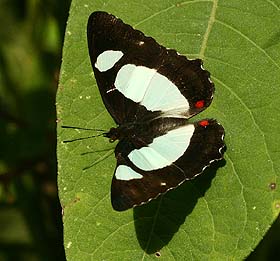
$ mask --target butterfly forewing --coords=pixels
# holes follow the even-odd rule
[[[124,23],[119,19],[112,15],[102,12],[94,12],[89,18],[87,31],[89,51],[92,65],[99,89],[104,103],[110,113],[117,123],[122,123],[133,117],[124,112],[130,107],[131,100],[140,105],[142,100],[137,95],[156,88],[158,95],[162,93],[166,94],[165,100],[168,99],[172,90],[168,85],[174,85],[176,90],[187,100],[188,105],[179,110],[179,115],[188,118],[200,112],[210,105],[214,90],[214,85],[209,79],[209,73],[202,69],[202,64],[201,60],[189,60],[184,56],[180,55],[174,50],[165,48],[159,44],[152,38],[146,36],[141,32]],[[112,91],[117,87],[115,82],[122,82],[127,83],[130,81],[131,84],[122,88],[128,88],[129,95],[123,92],[120,96],[120,92]],[[104,56],[105,64],[110,64],[105,69],[100,66],[102,59],[98,59]],[[136,109],[134,104],[134,109],[132,112],[134,115]],[[148,99],[152,99],[151,95],[150,97],[141,97]],[[174,99],[174,107],[176,104],[176,98]],[[110,52],[115,51],[115,56]],[[148,86],[151,81],[152,86]],[[173,113],[172,116],[178,116]],[[118,78],[125,78],[125,80]],[[129,98],[127,102],[126,97]]]

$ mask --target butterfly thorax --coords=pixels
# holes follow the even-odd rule
[[[166,133],[171,130],[184,125],[187,123],[185,119],[175,118],[159,118],[144,122],[133,122],[122,124],[115,128],[111,128],[108,132],[103,135],[109,139],[111,143],[117,140],[124,141],[124,140],[129,143],[132,144],[134,148],[141,148],[142,146],[146,146],[151,143],[152,143],[153,139]]]
[[[104,136],[108,138],[110,142],[113,142],[117,140],[122,141],[126,140],[124,141],[131,143],[132,145],[133,143],[135,148],[146,145],[152,141],[152,137],[146,138],[150,132],[147,123],[138,123],[134,122],[130,123],[126,123],[114,128],[114,127],[109,130],[109,132],[105,133]]]
[[[123,140],[123,139],[131,137],[131,138],[135,137],[135,133],[134,128],[135,128],[133,124],[124,124],[126,125],[121,125],[115,128],[116,127],[111,128],[108,132],[103,135],[108,138],[109,138],[110,142],[113,142],[117,140]]]

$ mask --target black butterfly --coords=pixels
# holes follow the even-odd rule
[[[222,159],[222,154],[224,131],[223,127],[213,119],[206,119],[193,123],[188,123],[188,119],[208,107],[212,101],[214,86],[209,78],[210,74],[202,68],[202,63],[200,59],[190,60],[171,49],[166,48],[160,45],[152,38],[124,23],[114,16],[105,12],[94,12],[89,17],[87,29],[88,45],[91,62],[95,76],[104,104],[118,126],[109,130],[104,136],[112,141],[120,140],[115,149],[115,155],[117,163],[111,186],[111,198],[113,209],[120,211],[145,203],[165,192],[178,186],[185,181],[193,178],[201,173],[211,162]]]

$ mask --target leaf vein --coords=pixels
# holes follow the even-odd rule
[[[215,21],[215,18],[218,5],[218,0],[214,0],[213,3],[212,9],[210,14],[207,27],[204,35],[203,38],[199,55],[200,59],[204,59],[205,52],[207,45],[210,33],[212,29],[213,25]]]
[[[140,25],[150,20],[155,17],[172,9],[176,7],[177,5],[178,4],[174,4],[170,6],[157,12],[156,12],[153,14],[145,18],[137,23],[133,25],[133,28],[135,28]],[[190,1],[187,1],[180,3],[180,6],[194,3],[207,2],[211,2],[211,0],[194,0]]]
[[[280,11],[280,9],[274,2],[270,0],[265,0],[274,7],[279,11]]]
[[[225,61],[221,60],[221,59],[208,56],[207,55],[207,59],[213,60],[223,64],[226,65],[227,65],[232,68],[239,70],[243,73],[241,74],[245,74],[252,79],[253,79],[261,83],[266,83],[266,81],[258,79],[255,77],[249,74],[248,75],[248,70],[245,69],[247,68],[244,68],[237,66]]]
[[[269,160],[270,163],[271,161],[271,167],[272,171],[276,177],[276,171],[274,166],[274,162],[273,162],[269,152],[268,149],[265,134],[261,129],[259,125],[258,125],[252,112],[250,109],[236,93],[228,86],[218,79],[216,77],[212,76],[213,79],[218,82],[226,88],[241,104],[249,114],[252,121],[258,131],[261,135],[263,139],[263,142],[266,154]]]
[[[215,226],[214,217],[211,210],[210,209],[209,205],[206,199],[204,197],[202,198],[205,203],[211,218],[211,221],[213,229],[212,238],[213,242],[215,241]],[[215,250],[215,247],[213,243],[213,249]]]
[[[237,240],[235,248],[237,249],[243,233],[244,233],[248,220],[248,216],[247,205],[244,194],[244,186],[234,166],[234,164],[229,155],[225,155],[226,157],[229,161],[232,167],[233,172],[235,175],[241,187],[241,193],[244,202],[245,212],[245,218],[242,230],[242,232],[237,234],[239,234],[238,240]]]
[[[216,19],[216,22],[224,26],[238,34],[243,38],[253,45],[255,47],[267,57],[280,71],[280,67],[276,61],[261,47],[255,42],[248,37],[248,36],[244,34],[240,31],[232,26],[226,23]]]
[[[118,231],[124,227],[129,225],[135,221],[133,220],[131,220],[131,221],[124,224],[120,226],[114,231],[111,233],[105,238],[104,239],[102,242],[95,250],[91,255],[93,256],[104,244],[107,240],[117,233]]]
[[[146,246],[144,250],[144,252],[141,260],[143,261],[145,257],[147,251],[151,241],[152,236],[154,232],[154,230],[156,223],[159,213],[159,211],[162,201],[163,196],[161,196],[158,204],[158,207],[154,216],[152,225],[150,233],[148,239]]]

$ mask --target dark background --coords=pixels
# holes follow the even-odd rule
[[[63,230],[61,218],[61,209],[57,195],[56,150],[56,127],[55,96],[58,82],[62,51],[63,38],[71,0],[0,0],[0,19],[1,23],[0,32],[0,261],[13,260],[66,260],[63,245]],[[280,224],[278,220],[248,260],[276,260],[280,255]]]

